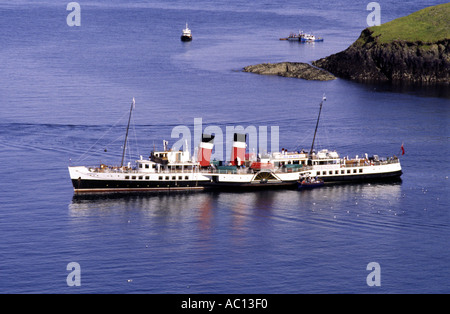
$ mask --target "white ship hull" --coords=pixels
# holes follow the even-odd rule
[[[116,192],[132,192],[188,190],[218,189],[229,188],[266,188],[278,186],[294,186],[301,176],[301,172],[285,173],[280,173],[269,171],[263,171],[256,173],[249,173],[245,172],[233,174],[209,171],[183,172],[167,172],[149,173],[132,170],[128,171],[116,170],[109,169],[102,171],[96,168],[81,167],[69,167],[70,175],[75,193]]]
[[[298,180],[306,176],[318,177],[324,180],[325,184],[366,181],[393,180],[400,178],[402,172],[400,162],[397,161],[375,165],[346,166],[341,164],[304,167],[297,171],[288,172],[285,170],[281,171],[265,170],[254,173],[248,173],[249,169],[236,173],[220,173],[213,171],[167,172],[150,173],[133,170],[106,169],[90,168],[82,166],[78,167],[69,167],[69,170],[75,193],[131,192],[168,191],[184,190],[225,189],[266,189],[295,187]]]

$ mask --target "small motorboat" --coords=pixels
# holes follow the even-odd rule
[[[288,37],[284,38],[280,38],[280,40],[297,41],[302,43],[309,42],[321,42],[325,40],[321,37],[316,37],[315,35],[303,32],[302,30],[299,30],[298,34],[296,33],[290,33],[290,35]]]
[[[321,37],[316,37],[315,35],[309,34],[304,33],[302,37],[300,38],[300,42],[304,43],[305,42],[321,42],[325,40]]]
[[[298,188],[301,189],[311,189],[323,186],[324,184],[324,183],[323,179],[306,177],[302,180],[298,181]]]
[[[183,29],[181,37],[181,41],[191,41],[192,39],[192,35],[191,31],[188,27],[188,25],[186,22],[186,27],[187,28]]]

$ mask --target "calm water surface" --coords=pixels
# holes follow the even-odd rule
[[[0,209],[0,293],[397,293],[450,293],[449,212],[449,95],[448,88],[391,87],[359,84],[339,79],[325,83],[242,73],[243,66],[265,62],[294,61],[309,62],[342,50],[357,39],[367,20],[366,2],[342,1],[260,1],[256,2],[182,1],[89,1],[81,3],[81,27],[67,27],[66,1],[0,1],[0,160],[2,167]],[[130,159],[147,156],[155,144],[160,149],[163,139],[170,139],[172,128],[180,124],[193,128],[194,118],[202,118],[203,126],[216,125],[224,129],[228,125],[280,126],[280,148],[310,148],[319,102],[324,92],[327,96],[317,140],[318,148],[336,149],[342,156],[368,153],[383,156],[399,154],[402,142],[407,152],[401,159],[404,174],[401,182],[389,184],[361,184],[325,187],[314,191],[290,191],[190,193],[138,195],[124,197],[74,198],[67,169],[69,164],[119,163],[130,101],[136,97],[136,108],[130,135]],[[382,1],[382,23],[441,1]],[[325,37],[325,42],[306,46],[277,40],[300,28]],[[374,261],[381,265],[381,287],[368,287],[366,265]],[[77,261],[81,267],[81,287],[68,287],[66,265]],[[180,43],[179,36],[187,20],[195,38],[191,43]]]

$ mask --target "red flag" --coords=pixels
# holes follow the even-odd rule
[[[405,154],[405,150],[404,149],[403,142],[401,146],[402,154],[403,156]]]

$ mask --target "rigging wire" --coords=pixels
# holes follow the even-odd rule
[[[319,129],[324,131],[317,132],[314,140],[316,142],[314,146],[316,147],[315,151],[319,151],[321,146],[322,147],[330,147],[329,134],[328,130],[327,125],[326,123],[322,122]],[[309,136],[303,136],[301,139],[299,136],[293,146],[293,151],[306,150],[307,148],[303,146],[306,140],[310,140]],[[319,118],[321,114],[323,118],[323,115],[326,110],[323,110],[321,104],[321,108],[319,114]],[[326,101],[326,97],[324,93],[323,97],[322,102]],[[322,139],[318,134],[322,135]],[[326,119],[321,119],[321,121],[326,120]],[[327,145],[323,146],[324,142]]]
[[[78,163],[88,158],[84,156],[91,151],[114,127],[116,127],[127,114],[126,111],[116,122],[116,123],[109,128],[93,145],[78,158],[75,162]],[[83,158],[84,157],[86,158]]]
[[[137,139],[137,135],[135,127],[136,123],[135,124],[134,116],[132,116],[132,124],[134,136],[135,142],[135,144],[137,156],[138,160],[140,155],[139,148],[139,147]]]

